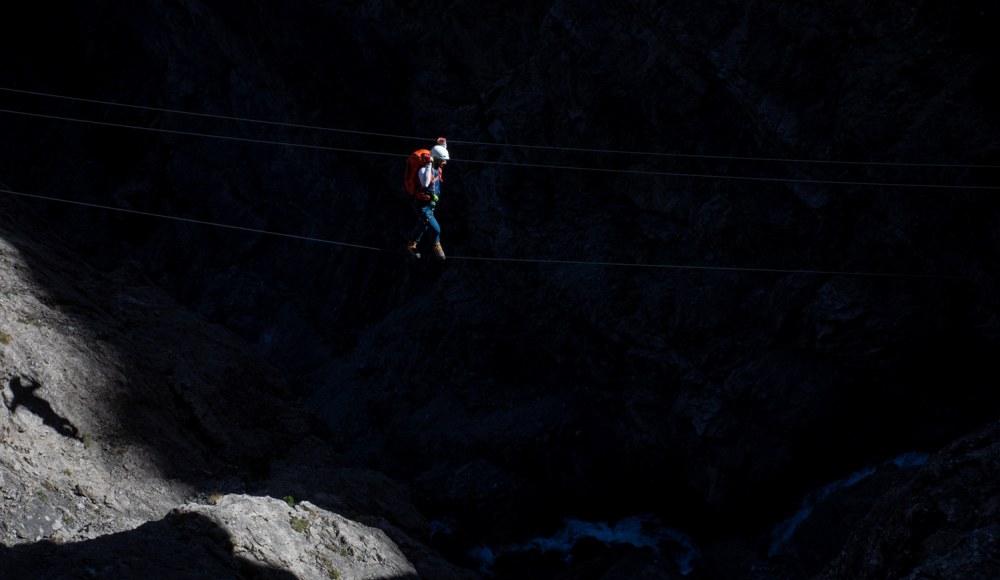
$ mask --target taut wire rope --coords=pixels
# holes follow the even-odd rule
[[[684,173],[559,166],[455,158],[451,161],[481,164],[531,168],[573,170],[612,173],[698,178],[722,180],[797,183],[803,183],[817,185],[845,185],[891,187],[979,190],[999,190],[1000,186],[953,185],[861,182],[739,176],[731,176]],[[409,154],[391,153],[264,140],[190,132],[159,128],[138,126],[57,116],[0,109],[0,113],[4,113],[80,123],[189,136],[204,137],[272,145],[395,157],[409,157]]]
[[[870,272],[777,269],[680,265],[558,260],[450,256],[450,260],[464,260],[572,265],[674,269],[753,272],[764,273],[780,273],[880,277],[970,280],[995,280],[993,277],[959,276],[919,274],[901,274]],[[115,211],[184,222],[289,238],[400,255],[404,253],[386,249],[295,235],[192,219],[101,205],[91,203],[18,192],[8,189],[0,189],[0,193],[55,202],[59,202],[100,209]]]
[[[1000,168],[994,165],[948,164],[822,160],[729,156],[716,155],[610,150],[553,146],[477,142],[456,140],[448,140],[452,143],[479,146],[520,148],[614,154],[731,160],[759,161],[797,163],[863,165],[914,167],[961,168]],[[296,124],[177,110],[89,99],[0,87],[0,91],[97,104],[201,117],[331,132],[412,140],[431,141],[427,138]]]

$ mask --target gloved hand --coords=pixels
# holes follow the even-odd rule
[[[439,199],[438,195],[432,195],[432,201],[435,203],[439,201]]]

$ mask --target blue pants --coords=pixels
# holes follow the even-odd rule
[[[433,228],[435,235],[434,244],[440,243],[440,238],[441,230],[439,225],[433,214],[433,209],[431,206],[419,207],[411,203],[411,207],[420,220],[417,225],[411,233],[408,239],[418,243],[428,228]]]

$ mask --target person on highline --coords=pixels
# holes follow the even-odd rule
[[[439,199],[442,169],[449,159],[445,138],[439,138],[436,145],[428,152],[424,150],[415,154],[419,154],[422,166],[417,173],[417,186],[414,190],[411,199],[411,207],[418,217],[419,222],[409,236],[407,246],[407,252],[415,258],[421,258],[417,250],[417,245],[428,229],[433,229],[435,237],[433,249],[435,256],[438,260],[444,260],[445,256],[441,243],[441,228],[434,215],[434,209]]]

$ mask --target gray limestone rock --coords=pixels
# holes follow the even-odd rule
[[[1,199],[3,217],[17,216],[16,225],[0,220],[0,537],[0,579],[86,579],[265,578],[274,580],[381,579],[417,579],[417,572],[406,554],[415,554],[428,579],[471,578],[418,540],[427,538],[427,522],[388,478],[378,473],[317,461],[326,457],[323,426],[312,413],[292,401],[291,388],[279,372],[252,353],[236,335],[198,318],[125,264],[110,276],[95,273],[38,222],[31,209]],[[380,525],[374,528],[303,501],[294,507],[278,499],[240,494],[249,484],[267,489],[291,489],[290,482],[308,482],[317,498],[343,496],[346,501],[330,501],[330,507]],[[404,551],[386,533],[403,540]]]
[[[172,516],[181,520],[200,513],[216,525],[220,531],[215,534],[229,547],[232,554],[250,559],[266,566],[289,571],[302,580],[329,580],[335,570],[345,580],[376,578],[417,580],[416,570],[396,544],[382,531],[319,508],[308,502],[301,502],[293,508],[282,500],[241,495],[228,495],[218,500],[215,505],[185,505]]]

